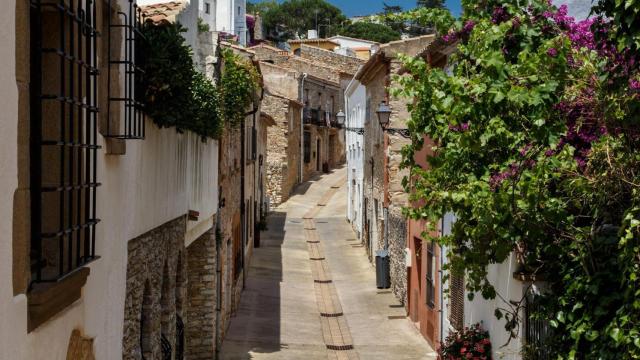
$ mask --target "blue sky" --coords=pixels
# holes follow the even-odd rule
[[[383,6],[383,0],[327,0],[329,2],[342,9],[345,14],[349,17],[359,15],[367,15],[381,11]],[[405,9],[410,9],[416,6],[416,0],[384,0],[388,5],[397,5],[401,6]],[[461,7],[460,0],[445,0],[446,6],[450,9],[454,16],[459,16]]]

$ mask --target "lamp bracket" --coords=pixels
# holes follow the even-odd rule
[[[389,128],[385,128],[384,131],[390,134],[397,135],[407,139],[410,139],[411,137],[410,131],[407,129]]]

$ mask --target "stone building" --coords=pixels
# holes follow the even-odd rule
[[[371,59],[360,69],[355,77],[366,89],[366,98],[364,128],[363,189],[363,236],[371,254],[375,254],[377,250],[384,249],[389,251],[390,261],[391,289],[399,300],[407,306],[407,266],[406,259],[407,237],[407,222],[402,213],[402,208],[407,205],[407,196],[402,186],[402,180],[408,174],[399,168],[402,158],[401,150],[410,140],[401,136],[402,130],[406,128],[406,122],[410,117],[407,107],[407,99],[391,97],[388,90],[398,85],[393,76],[401,74],[402,64],[396,55],[401,54],[415,56],[422,52],[434,39],[433,35],[419,37],[383,44]],[[386,130],[381,127],[376,112],[382,102],[387,103],[391,110],[390,122]]]
[[[297,72],[261,61],[260,65],[263,76],[266,91],[262,104],[262,112],[273,119],[276,125],[268,129],[268,133],[266,165],[267,169],[267,189],[270,201],[270,206],[277,206],[288,199],[295,186],[301,182],[300,169],[300,151],[302,103],[297,100],[299,76]]]

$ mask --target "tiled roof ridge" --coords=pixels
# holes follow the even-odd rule
[[[172,0],[174,1],[151,4],[140,6],[140,8],[143,14],[145,22],[151,22],[155,24],[171,23],[175,22],[175,18],[181,11],[185,9],[188,4],[187,0]]]
[[[290,43],[294,43],[294,44],[298,43],[302,44],[309,43],[315,43],[313,42],[321,43],[325,42],[334,44],[339,46],[340,44],[332,40],[324,38],[318,38],[314,39],[294,39],[287,41]]]

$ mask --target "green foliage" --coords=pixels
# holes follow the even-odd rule
[[[455,19],[451,14],[449,10],[445,8],[431,8],[421,7],[409,11],[398,13],[385,14],[377,19],[396,30],[405,33],[416,35],[435,32],[439,34],[444,34],[453,26]]]
[[[383,43],[386,43],[392,41],[401,39],[401,34],[388,26],[380,24],[365,22],[357,22],[347,26],[338,32],[341,35]]]
[[[210,29],[209,24],[204,22],[202,18],[198,18],[197,26],[198,28],[198,33],[202,33],[210,31]]]
[[[295,38],[296,36],[305,37],[308,30],[315,29],[318,24],[320,28],[320,35],[324,37],[330,37],[347,20],[341,10],[324,0],[286,0],[279,5],[271,8],[264,13],[264,24],[266,31],[268,37],[272,40],[280,42]]]
[[[143,79],[136,87],[144,90],[145,111],[159,127],[175,127],[178,132],[191,131],[205,138],[219,138],[226,123],[235,127],[241,120],[259,88],[259,75],[255,67],[248,61],[241,58],[228,49],[222,50],[222,55],[224,62],[224,70],[218,87],[196,70],[192,61],[191,50],[181,35],[186,30],[178,24],[158,26],[151,24],[146,24],[143,29],[145,40],[138,48],[140,58],[144,59],[142,66],[145,72]]]
[[[610,18],[615,25],[612,32],[615,41],[619,49],[627,48],[633,51],[640,50],[640,0],[598,0],[594,10],[595,12]]]
[[[444,5],[443,0],[417,0],[417,5],[418,7],[431,8],[444,8]]]
[[[252,2],[247,2],[247,13],[250,14],[263,14],[279,6],[277,1],[275,0],[267,0],[265,1],[261,1],[256,3]]]
[[[213,109],[217,96],[212,84],[205,85],[202,76],[198,74],[193,65],[191,51],[181,34],[187,30],[178,24],[158,26],[149,23],[144,25],[143,32],[145,39],[138,48],[140,57],[144,59],[142,67],[146,73],[137,87],[144,90],[145,111],[159,127],[175,127],[179,132],[190,130],[206,138],[219,136],[222,126],[222,122],[216,111],[204,112],[202,108]]]
[[[220,99],[223,116],[230,125],[237,126],[243,119],[259,88],[260,77],[254,65],[248,60],[242,58],[229,49],[222,49],[221,54],[224,66],[219,85],[220,89]]]
[[[548,289],[540,296],[541,310],[535,315],[549,321],[554,330],[546,345],[557,359],[639,359],[640,354],[640,136],[638,132],[640,99],[633,81],[638,79],[637,67],[630,63],[619,64],[621,57],[598,51],[599,47],[580,46],[581,34],[571,32],[574,28],[551,16],[558,11],[545,0],[530,1],[530,7],[524,8],[515,0],[488,0],[484,2],[464,0],[466,22],[457,23],[451,33],[460,41],[449,74],[416,59],[404,59],[406,67],[413,76],[398,78],[402,85],[393,93],[409,98],[412,116],[408,124],[414,142],[404,149],[404,166],[411,170],[411,176],[404,184],[416,206],[405,210],[408,216],[435,224],[448,212],[455,213],[457,219],[450,236],[431,238],[426,230],[423,236],[447,246],[451,273],[464,273],[468,293],[477,293],[488,299],[502,298],[487,277],[488,265],[504,263],[515,252],[522,272],[545,275]],[[423,148],[425,135],[434,141],[427,170],[417,165],[414,157]],[[513,314],[495,313],[510,319],[505,329],[517,337],[519,307],[510,308]],[[636,46],[624,39],[623,46]],[[611,87],[614,80],[624,86]]]

